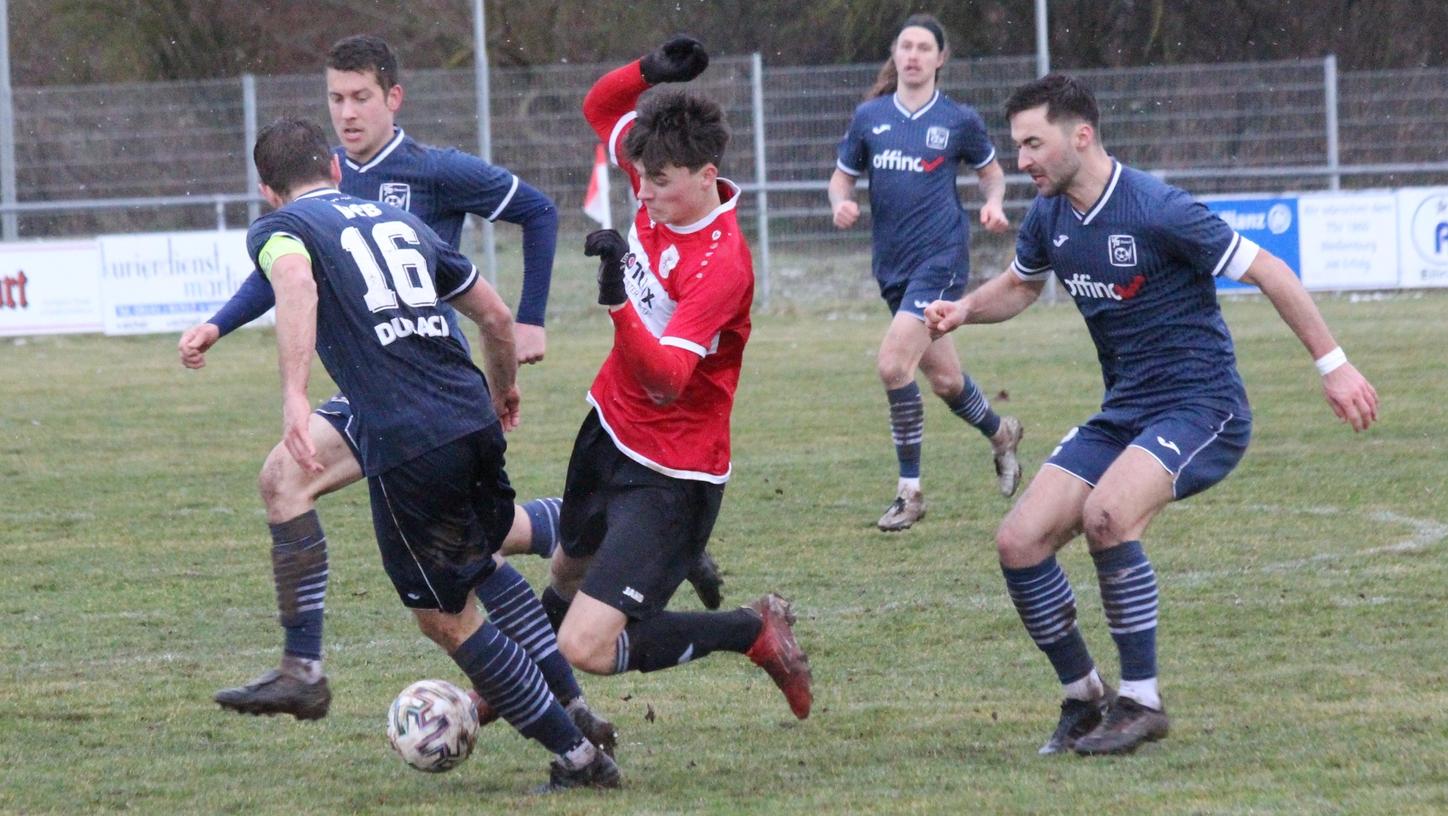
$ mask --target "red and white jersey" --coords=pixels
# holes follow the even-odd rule
[[[588,400],[597,410],[603,426],[623,453],[647,467],[673,477],[723,483],[730,475],[730,415],[749,333],[753,288],[752,258],[734,213],[741,192],[736,184],[721,178],[718,182],[721,205],[693,225],[654,224],[643,205],[637,208],[628,236],[631,252],[625,259],[625,285],[632,308],[660,345],[682,349],[701,357],[678,397],[666,405],[657,405],[627,367],[616,344],[589,389]],[[606,143],[612,160],[628,174],[635,193],[640,189],[638,175],[630,163],[619,163],[622,142],[634,119],[633,105],[646,88],[636,63],[601,78],[585,103],[585,115]]]

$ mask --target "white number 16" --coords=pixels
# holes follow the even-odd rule
[[[436,289],[428,270],[425,258],[415,247],[420,244],[417,234],[410,226],[400,221],[387,221],[372,225],[372,238],[381,251],[392,285],[388,285],[371,247],[356,226],[347,227],[340,236],[341,245],[351,255],[367,285],[364,301],[371,312],[397,308],[399,296],[403,303],[414,308],[433,306],[437,301]],[[404,243],[411,246],[399,245],[399,239]]]

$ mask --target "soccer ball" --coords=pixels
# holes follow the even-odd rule
[[[388,712],[387,733],[390,746],[411,767],[425,772],[436,773],[450,770],[466,760],[475,746],[479,729],[479,719],[476,706],[465,691],[446,681],[428,679],[417,681],[406,688],[395,698]]]

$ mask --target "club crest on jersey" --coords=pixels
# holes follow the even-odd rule
[[[667,279],[672,271],[678,264],[680,260],[680,253],[676,246],[671,244],[660,254],[658,273],[661,279]]]
[[[932,126],[927,129],[925,140],[927,149],[941,150],[947,148],[949,137],[949,131],[946,127]]]
[[[1112,266],[1123,267],[1135,267],[1137,263],[1137,254],[1134,235],[1109,235],[1108,241],[1109,261]]]
[[[380,184],[378,200],[407,211],[410,203],[410,184],[403,182],[388,182]]]

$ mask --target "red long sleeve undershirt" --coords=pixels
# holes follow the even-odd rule
[[[665,404],[674,400],[682,393],[690,377],[701,359],[698,355],[686,349],[664,345],[645,327],[631,303],[626,302],[621,308],[609,312],[615,327],[614,347],[627,371],[645,390],[656,403]]]

